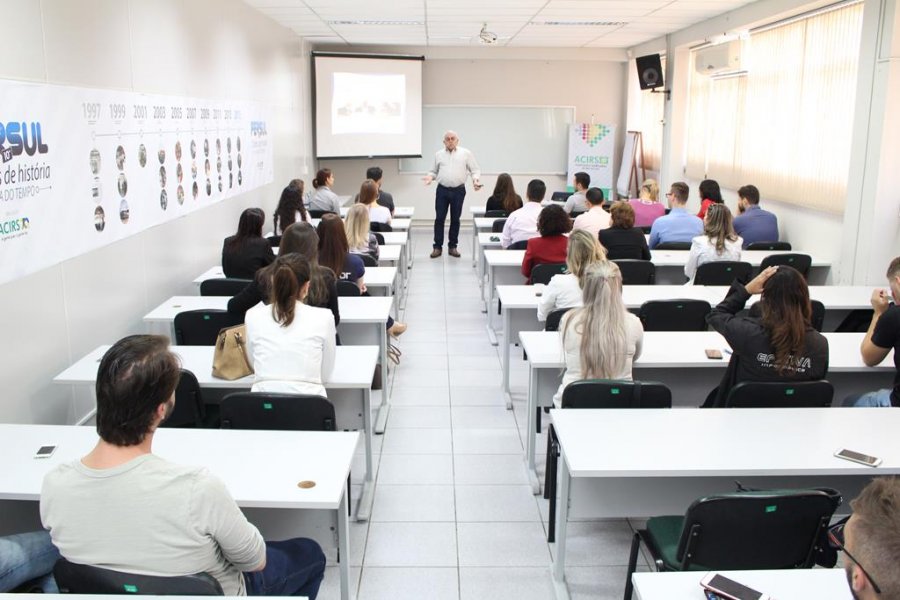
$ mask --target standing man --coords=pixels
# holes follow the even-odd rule
[[[471,174],[474,190],[479,191],[482,187],[480,180],[480,170],[472,152],[465,148],[458,146],[459,138],[455,131],[446,131],[443,139],[444,149],[437,152],[433,168],[424,179],[426,186],[436,179],[438,185],[436,190],[433,252],[429,255],[433,258],[441,257],[444,238],[444,225],[449,208],[451,221],[449,230],[448,253],[454,257],[460,257],[457,247],[461,213],[466,192],[465,185],[467,177]]]

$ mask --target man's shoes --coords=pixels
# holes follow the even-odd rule
[[[430,258],[437,258],[441,256],[442,254],[442,249],[440,248],[434,248],[431,254],[430,253]]]
[[[456,247],[451,247],[453,248],[449,248],[448,252],[450,256],[458,258],[462,257]]]

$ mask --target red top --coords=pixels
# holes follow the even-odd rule
[[[538,264],[557,263],[566,263],[567,253],[568,238],[563,235],[554,235],[552,236],[529,238],[521,269],[522,274],[531,282],[531,272],[534,266]]]
[[[701,200],[702,201],[700,210],[697,215],[699,218],[704,219],[709,206],[716,203],[715,201],[708,199]]]

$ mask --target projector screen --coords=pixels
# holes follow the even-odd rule
[[[317,158],[410,157],[421,157],[422,129],[422,69],[423,57],[326,53],[313,53],[315,144]]]

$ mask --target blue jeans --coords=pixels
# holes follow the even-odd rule
[[[324,576],[325,557],[318,543],[305,537],[275,542],[266,542],[266,565],[263,570],[244,574],[248,596],[306,596],[311,600],[315,599]]]
[[[460,218],[466,192],[465,185],[452,188],[438,185],[436,193],[435,206],[434,237],[433,248],[442,248],[444,240],[444,226],[448,210],[450,214],[450,220],[448,248],[456,248],[458,244],[458,237],[460,226]]]
[[[33,587],[39,588],[45,593],[60,593],[51,573],[54,565],[60,557],[58,550],[53,546],[48,531],[39,531],[0,537],[0,592],[8,592],[30,581],[34,581]]]
[[[891,394],[892,390],[888,389],[882,389],[875,391],[866,393],[859,396],[851,396],[844,400],[844,406],[859,407],[891,407]]]

